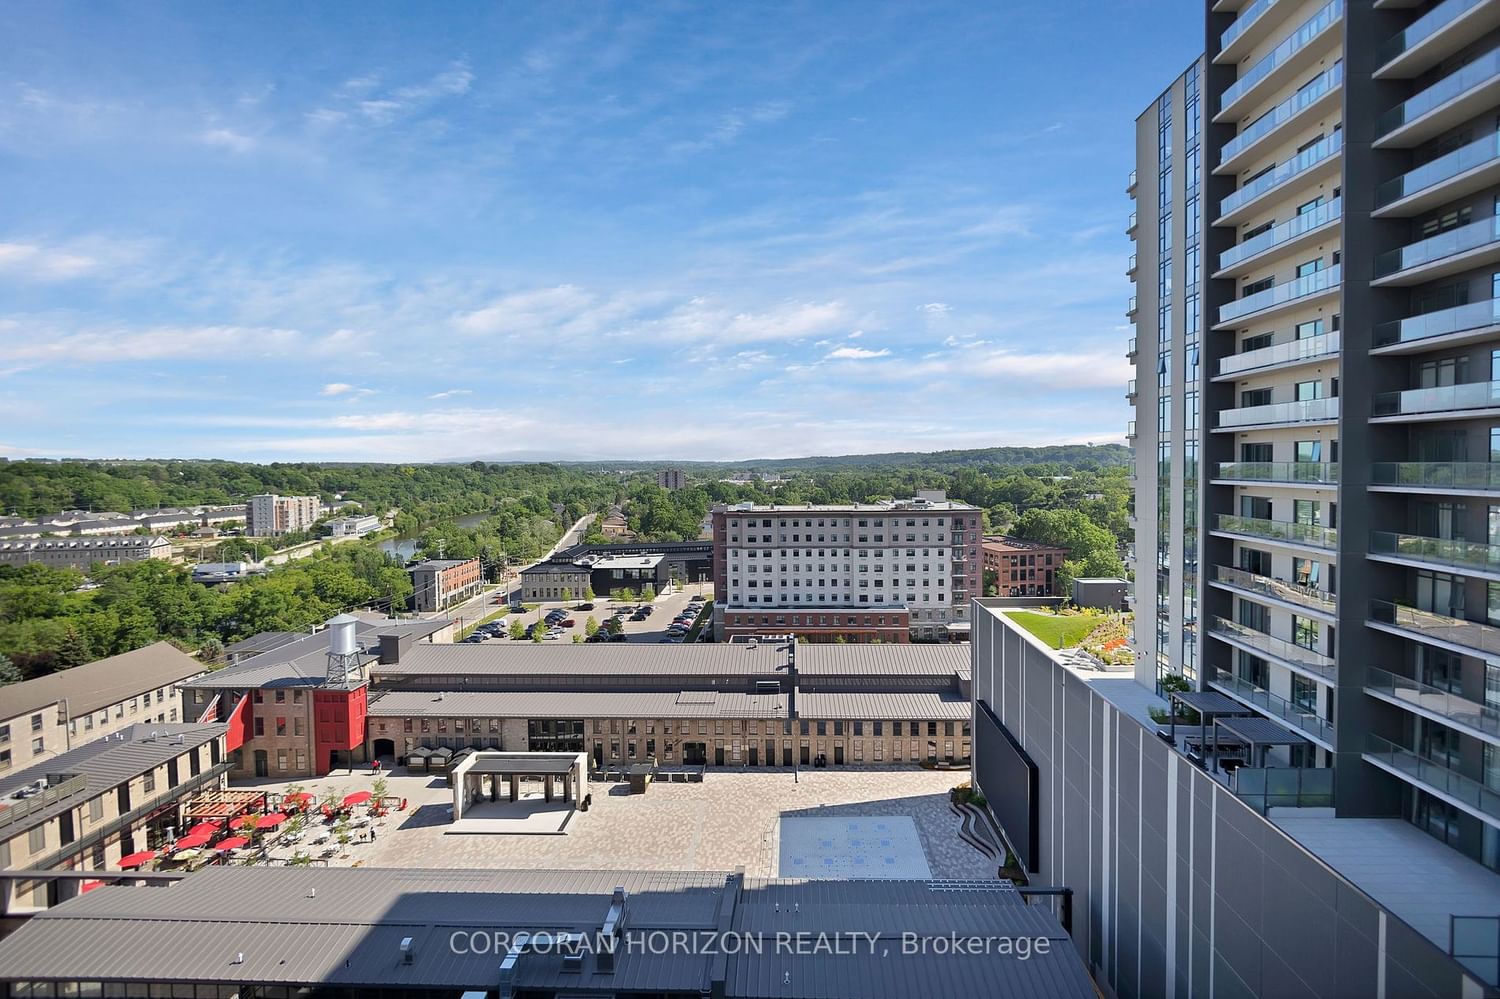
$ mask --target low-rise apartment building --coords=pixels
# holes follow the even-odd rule
[[[46,538],[32,540],[17,540],[0,543],[0,564],[17,565],[40,564],[55,568],[72,568],[87,570],[97,563],[114,564],[152,559],[171,559],[173,550],[171,543],[165,536],[125,536]]]
[[[704,582],[712,577],[713,545],[707,541],[645,543],[639,542],[604,545],[575,545],[522,570],[520,576],[523,599],[528,601],[564,599],[564,592],[580,600],[590,587],[596,595],[605,596],[616,590],[628,588],[638,593],[649,583],[662,593],[667,586]]]
[[[164,640],[136,650],[0,688],[0,775],[42,762],[82,744],[140,723],[159,724],[184,721],[178,684],[205,672],[205,665]]]
[[[1056,580],[1056,574],[1069,554],[1069,548],[1030,541],[1004,535],[985,535],[982,544],[982,562],[985,573],[995,573],[995,597],[1061,596]]]
[[[477,557],[468,560],[450,559],[429,560],[418,564],[409,569],[414,589],[413,600],[414,609],[421,613],[441,610],[457,602],[467,599],[477,593],[484,581],[481,563]]]
[[[786,630],[812,641],[874,641],[945,640],[968,636],[968,599],[980,593],[980,510],[948,499],[942,491],[928,491],[908,500],[828,506],[718,506],[713,509],[716,639]]]
[[[331,520],[326,523],[332,537],[360,537],[378,530],[381,526],[380,518],[372,515],[364,516],[350,516]]]
[[[322,505],[318,496],[281,496],[274,494],[259,494],[249,498],[246,505],[246,534],[263,538],[308,530],[321,515]]]

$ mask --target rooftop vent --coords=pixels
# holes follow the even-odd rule
[[[402,938],[399,945],[401,956],[402,965],[410,965],[414,963],[414,945],[413,938],[409,936]]]

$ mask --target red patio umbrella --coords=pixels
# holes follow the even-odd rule
[[[349,807],[370,801],[373,796],[371,791],[358,791],[345,796],[342,801],[342,807]]]
[[[119,865],[122,870],[129,870],[139,868],[157,857],[157,851],[141,851],[124,856],[119,860]]]
[[[305,804],[313,800],[314,796],[308,792],[292,792],[283,797],[283,804],[300,805]]]
[[[286,820],[287,816],[282,813],[269,813],[261,816],[255,828],[258,830],[275,828]]]
[[[181,850],[197,848],[207,845],[212,836],[207,833],[200,833],[196,834],[190,834],[176,841],[173,848],[175,850]]]
[[[219,830],[219,823],[215,821],[211,821],[205,820],[196,824],[189,830],[187,835],[197,835],[206,833],[211,835]]]
[[[249,844],[250,840],[245,837],[233,836],[222,840],[213,846],[215,850],[227,850],[238,849]]]

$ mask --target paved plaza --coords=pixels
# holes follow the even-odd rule
[[[593,782],[590,811],[574,813],[564,835],[451,835],[451,792],[440,775],[388,773],[389,794],[407,798],[408,808],[376,820],[374,842],[356,841],[327,859],[331,865],[393,867],[726,870],[742,867],[752,876],[802,875],[781,869],[778,838],[782,816],[823,819],[904,817],[891,825],[906,829],[921,846],[920,855],[907,840],[892,856],[902,855],[913,871],[923,858],[933,878],[983,878],[995,876],[995,865],[957,837],[958,820],[949,809],[948,789],[969,777],[966,771],[932,771],[909,767],[892,769],[845,768],[802,772],[796,782],[788,770],[754,769],[706,772],[701,783],[657,783],[644,795],[627,795],[628,785]],[[357,771],[299,783],[308,790],[339,795],[370,788],[371,775]],[[255,786],[275,791],[287,785],[256,781]],[[290,856],[292,847],[274,849],[273,856]]]

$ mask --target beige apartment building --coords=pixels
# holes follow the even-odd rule
[[[246,505],[246,533],[251,536],[268,537],[303,531],[311,527],[321,514],[322,506],[320,498],[316,496],[279,496],[275,494],[259,494],[249,498]]]
[[[73,568],[86,571],[97,563],[114,564],[152,559],[171,559],[173,550],[172,544],[165,536],[126,536],[49,538],[0,542],[0,564],[15,565],[40,564],[55,568]]]

